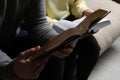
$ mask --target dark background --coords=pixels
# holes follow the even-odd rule
[[[116,2],[119,3],[120,3],[120,0],[111,0]]]

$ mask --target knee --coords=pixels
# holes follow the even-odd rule
[[[90,35],[92,36],[85,37],[84,39],[79,40],[76,46],[76,51],[80,51],[78,52],[77,53],[81,55],[81,54],[85,55],[94,55],[98,56],[100,52],[100,48],[101,49],[97,41],[94,37],[95,36]],[[84,53],[85,54],[83,54],[83,53]]]

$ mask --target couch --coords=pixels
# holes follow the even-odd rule
[[[110,19],[111,21],[111,25],[108,26],[102,29],[95,34],[94,35],[98,42],[101,48],[100,55],[99,59],[95,67],[90,75],[88,80],[120,80],[120,36],[119,38],[120,34],[120,13],[119,8],[120,10],[120,4],[117,2],[120,2],[119,0],[113,0],[115,1],[109,0],[86,0],[87,5],[91,8],[95,10],[100,8],[104,9],[112,11],[111,12],[106,18]]]

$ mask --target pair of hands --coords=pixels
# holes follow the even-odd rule
[[[42,59],[38,60],[40,59],[32,60],[32,61],[28,58],[31,56],[35,54],[40,50],[40,46],[35,46],[37,47],[32,48],[20,53],[20,55],[13,60],[13,70],[16,75],[17,76],[22,79],[37,79],[40,73],[49,59],[52,55],[48,56],[45,58],[41,60]],[[68,46],[67,46],[64,48],[60,50],[55,51],[53,54],[55,56],[62,58],[69,56],[71,52],[72,52],[75,45],[76,44],[72,43]]]

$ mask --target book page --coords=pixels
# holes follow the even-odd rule
[[[66,20],[61,20],[59,21],[53,25],[53,29],[57,31],[59,33],[61,33],[66,30],[72,28],[76,27],[78,24],[79,23],[74,23],[70,21]]]
[[[60,20],[53,25],[53,29],[57,31],[59,33],[60,33],[68,29],[73,28],[74,28],[83,21],[86,17],[87,16],[83,16],[82,18],[74,20],[75,21],[62,20]]]
[[[65,20],[61,20],[56,23],[53,25],[53,29],[57,31],[59,33],[60,33],[68,29],[73,28],[74,28],[83,21],[86,17],[87,16],[83,16],[82,18],[72,21]],[[104,18],[101,20],[96,24],[92,26],[89,30],[89,32],[94,31],[95,32],[102,28],[107,26],[111,24],[110,20],[106,18]]]
[[[105,18],[104,18],[101,20],[95,25],[89,29],[89,32],[93,31],[94,32],[98,31],[98,30],[107,26],[111,24],[111,21]]]

